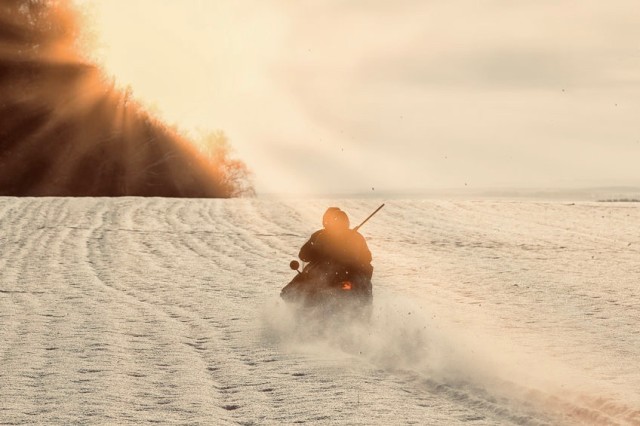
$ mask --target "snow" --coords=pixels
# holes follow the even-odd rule
[[[0,198],[0,423],[5,424],[141,424],[289,424],[303,422],[325,424],[640,424],[640,203],[391,200],[362,230],[374,255],[374,313],[370,326],[301,321],[278,299],[279,290],[293,277],[288,265],[308,236],[319,227],[324,209],[335,204],[348,212],[354,226],[385,200],[367,199],[256,199],[210,200],[141,198]]]

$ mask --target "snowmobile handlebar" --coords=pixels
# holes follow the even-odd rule
[[[301,273],[299,269],[300,265],[300,263],[296,260],[292,260],[289,265],[291,269],[297,271],[299,275]]]

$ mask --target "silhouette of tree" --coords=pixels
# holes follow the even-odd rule
[[[115,196],[128,195],[184,197],[229,197],[252,194],[248,171],[241,161],[230,157],[228,143],[213,156],[204,156],[191,141],[149,114],[136,100],[131,89],[118,90],[110,79],[77,48],[87,40],[79,40],[81,17],[68,0],[3,0],[0,4],[0,195],[69,196]]]
[[[252,176],[245,163],[233,157],[233,150],[226,135],[221,131],[202,132],[197,141],[199,146],[206,156],[211,166],[217,170],[217,174],[225,186],[229,188],[233,197],[244,196],[251,196],[255,195],[252,180]]]

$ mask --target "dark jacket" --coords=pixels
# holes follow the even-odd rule
[[[364,273],[370,280],[373,270],[371,263],[372,258],[371,253],[363,236],[356,231],[348,229],[337,233],[330,233],[324,229],[314,232],[308,241],[302,247],[299,254],[299,258],[303,261],[313,264],[326,263],[334,265],[339,265],[355,273]]]

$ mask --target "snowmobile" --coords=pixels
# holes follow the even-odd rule
[[[300,272],[300,263],[296,260],[292,260],[289,267],[298,273],[281,291],[280,296],[286,302],[297,306],[304,312],[313,314],[317,313],[325,317],[330,316],[344,316],[366,318],[370,316],[373,296],[372,292],[371,271],[360,271],[339,263],[329,261],[308,263]],[[361,227],[385,205],[382,204],[358,226],[354,228],[355,232]]]
[[[372,303],[372,284],[369,276],[363,273],[354,272],[343,266],[329,263],[310,263],[300,272],[300,263],[294,259],[290,264],[291,269],[297,271],[297,275],[282,289],[280,296],[285,302],[297,305],[304,311],[317,312],[324,314],[350,313],[358,316],[366,315],[370,312]]]

